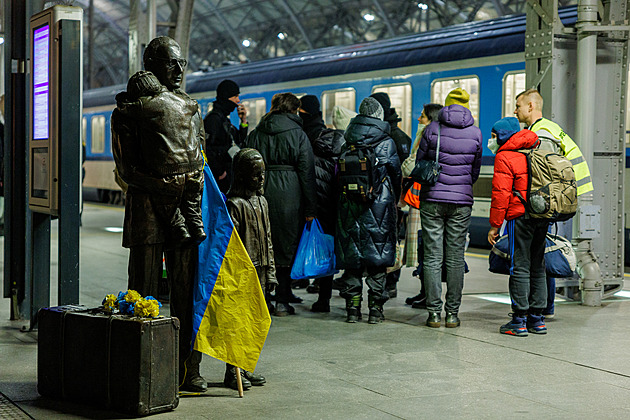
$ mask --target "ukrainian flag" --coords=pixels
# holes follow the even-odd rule
[[[223,361],[249,371],[254,371],[256,365],[270,327],[271,320],[254,266],[231,220],[221,193],[207,164],[204,168],[205,181],[202,202],[202,216],[207,239],[199,245],[199,257],[194,294],[193,325],[193,348],[201,352]]]

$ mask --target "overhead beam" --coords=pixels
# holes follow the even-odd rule
[[[311,41],[299,20],[293,11],[290,7],[286,0],[280,0],[280,2],[283,7],[300,32],[303,38],[309,49],[314,49],[313,45]]]
[[[221,22],[225,28],[228,34],[233,41],[236,45],[240,52],[249,60],[249,55],[242,44],[242,42],[239,38],[230,24],[223,14],[216,5],[213,4],[211,0],[204,0],[210,9],[217,17]]]
[[[393,38],[396,34],[394,29],[389,18],[382,7],[379,1],[380,0],[373,0],[373,3],[379,14],[383,20],[387,28],[388,34]]]

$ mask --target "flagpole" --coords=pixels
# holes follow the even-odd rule
[[[240,399],[241,398],[243,398],[243,388],[241,375],[241,371],[239,367],[235,367],[235,371],[237,382],[237,386]]]

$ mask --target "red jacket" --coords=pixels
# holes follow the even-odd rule
[[[506,143],[499,148],[494,163],[494,174],[492,184],[492,197],[490,215],[490,223],[492,227],[500,228],[504,220],[511,220],[525,214],[525,208],[518,198],[513,193],[513,189],[519,191],[523,197],[526,197],[527,186],[528,182],[527,163],[526,156],[513,150],[535,147],[538,143],[538,136],[530,130],[521,130],[508,139]]]

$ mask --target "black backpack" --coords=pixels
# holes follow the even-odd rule
[[[350,145],[347,149],[342,152],[338,160],[339,168],[339,190],[341,194],[345,194],[347,198],[356,201],[369,202],[379,195],[376,168],[378,160],[373,146],[363,145]]]

